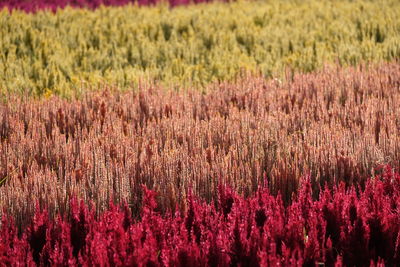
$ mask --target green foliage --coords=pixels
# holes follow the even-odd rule
[[[130,88],[145,78],[168,85],[188,86],[193,85],[201,87],[211,82],[232,79],[242,71],[260,72],[267,77],[281,75],[286,67],[305,72],[314,70],[326,63],[338,63],[344,65],[353,65],[363,61],[386,61],[400,59],[400,1],[322,1],[318,0],[298,1],[274,1],[230,2],[230,4],[217,3],[170,9],[166,6],[147,7],[130,6],[101,8],[94,11],[83,9],[64,9],[56,13],[42,12],[35,14],[4,10],[0,12],[0,87],[2,93],[19,92],[37,95],[59,94],[67,96],[83,87],[96,88],[103,84],[111,84],[123,88]]]

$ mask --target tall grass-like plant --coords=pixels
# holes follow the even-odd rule
[[[297,74],[283,82],[248,76],[235,82],[216,85],[205,95],[193,89],[182,94],[154,86],[142,86],[139,93],[122,93],[107,91],[87,95],[82,98],[68,101],[59,97],[27,101],[17,96],[0,105],[0,177],[6,178],[0,186],[0,207],[14,216],[18,225],[25,225],[34,211],[33,198],[46,207],[51,217],[58,213],[68,214],[70,198],[75,195],[87,203],[93,201],[98,212],[106,209],[110,201],[115,202],[127,201],[136,217],[141,213],[137,204],[142,194],[142,183],[158,193],[159,211],[183,209],[190,191],[195,196],[211,201],[218,200],[218,187],[227,185],[240,194],[246,196],[257,190],[260,185],[268,184],[271,194],[280,192],[285,203],[289,203],[293,192],[297,191],[300,176],[308,174],[316,197],[320,185],[332,185],[342,181],[349,185],[356,183],[362,186],[370,177],[381,173],[381,164],[389,164],[396,168],[400,166],[399,120],[400,116],[400,68],[398,63],[376,66],[349,68],[330,68],[311,74]],[[226,197],[226,214],[229,210],[230,196]]]
[[[3,95],[14,91],[23,94],[46,96],[53,94],[72,97],[82,86],[98,88],[105,84],[123,89],[135,88],[144,78],[175,88],[195,86],[202,90],[210,83],[236,79],[243,72],[261,73],[265,77],[284,77],[284,70],[290,67],[293,71],[308,72],[320,69],[326,64],[355,65],[361,62],[382,62],[400,59],[400,6],[399,1],[321,1],[317,0],[297,1],[278,1],[242,1],[228,4],[216,3],[171,9],[164,6],[149,8],[132,6],[99,8],[95,10],[66,8],[55,13],[43,11],[31,15],[21,11],[0,10],[0,91]],[[23,5],[33,1],[17,1]],[[43,1],[44,6],[52,1]],[[102,1],[92,1],[97,5]]]

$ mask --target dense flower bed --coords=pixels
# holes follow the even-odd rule
[[[310,172],[312,186],[317,196],[318,187],[326,182],[331,185],[340,181],[363,184],[368,178],[376,174],[375,167],[381,164],[388,164],[396,168],[400,166],[400,105],[400,64],[393,63],[374,67],[344,68],[328,68],[321,72],[305,75],[295,75],[283,81],[246,77],[233,83],[218,84],[205,95],[195,89],[185,92],[167,92],[159,87],[142,85],[139,92],[118,93],[110,89],[103,92],[88,94],[71,101],[56,97],[40,100],[11,98],[0,106],[0,215],[4,209],[14,216],[18,223],[26,224],[25,218],[31,216],[34,211],[32,198],[46,206],[50,214],[66,211],[71,195],[93,200],[98,212],[105,209],[110,201],[121,202],[125,200],[136,203],[143,184],[160,193],[158,203],[162,209],[172,209],[178,204],[185,202],[190,185],[193,194],[207,201],[216,200],[218,184],[224,183],[240,194],[249,195],[267,180],[272,195],[280,191],[284,202],[289,202],[292,192],[297,190],[300,177]]]
[[[285,207],[280,197],[271,196],[267,190],[261,188],[253,197],[247,198],[240,197],[227,188],[219,187],[219,200],[215,204],[207,204],[194,197],[189,197],[185,211],[162,216],[158,213],[154,192],[144,188],[141,219],[133,220],[127,204],[122,207],[111,205],[108,211],[96,216],[94,209],[75,199],[71,200],[69,216],[60,216],[54,221],[50,220],[46,211],[38,211],[27,230],[19,237],[11,217],[4,216],[0,230],[0,261],[4,264],[37,264],[41,265],[120,266],[273,266],[280,264],[287,266],[339,265],[354,266],[381,265],[385,264],[394,266],[400,264],[400,175],[386,166],[382,176],[369,180],[364,190],[354,186],[346,189],[343,184],[330,190],[326,188],[321,191],[318,201],[312,199],[310,182],[305,179],[300,190],[289,206]]]
[[[0,94],[14,92],[41,96],[50,93],[70,96],[79,91],[83,83],[95,88],[103,84],[113,85],[121,89],[136,87],[142,80],[151,80],[170,88],[195,87],[202,90],[212,82],[231,81],[238,77],[244,70],[267,77],[283,77],[285,69],[303,72],[309,72],[323,68],[326,64],[355,65],[361,62],[375,62],[392,61],[400,58],[400,2],[391,0],[384,4],[365,0],[353,2],[345,1],[324,3],[318,0],[296,1],[278,1],[243,1],[227,4],[216,3],[179,8],[169,8],[163,4],[152,8],[131,6],[99,8],[95,10],[68,8],[55,13],[43,11],[33,14],[17,11],[10,12],[1,8],[7,1],[0,1]],[[17,1],[22,5],[29,5],[30,1]]]

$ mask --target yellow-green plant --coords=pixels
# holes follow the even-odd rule
[[[125,6],[101,8],[93,11],[84,9],[65,9],[54,13],[43,11],[33,14],[4,10],[0,12],[0,84],[2,93],[17,92],[39,95],[61,94],[68,95],[84,87],[97,87],[101,84],[114,84],[121,88],[130,88],[144,78],[170,85],[195,85],[201,87],[211,82],[232,79],[242,71],[260,72],[267,77],[281,74],[285,68],[307,72],[318,68],[326,63],[355,64],[361,61],[387,61],[400,58],[400,2],[392,0],[384,1],[322,1],[318,0],[296,1],[281,1],[275,0],[209,4],[175,8],[171,9],[166,6],[148,7]]]

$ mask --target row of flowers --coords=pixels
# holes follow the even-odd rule
[[[29,12],[33,12],[44,9],[49,10],[55,11],[59,8],[64,8],[68,6],[80,8],[97,8],[101,6],[120,6],[129,4],[138,5],[154,5],[160,3],[167,3],[172,6],[192,4],[207,2],[210,2],[210,0],[34,0],[30,1],[10,0],[4,0],[0,2],[0,9],[7,7],[9,10],[16,9],[23,10]]]
[[[120,205],[111,204],[106,212],[97,215],[92,204],[87,205],[75,198],[71,201],[69,214],[58,215],[53,221],[45,209],[38,209],[29,227],[21,232],[15,227],[12,216],[3,216],[0,229],[0,263],[5,265],[23,263],[30,265],[83,266],[227,266],[269,266],[278,264],[296,266],[323,264],[327,266],[399,265],[400,261],[400,175],[386,166],[381,175],[369,180],[363,188],[356,186],[345,188],[344,184],[322,189],[318,198],[313,200],[309,179],[305,178],[297,195],[293,195],[292,203],[285,206],[279,196],[274,196],[261,187],[256,194],[246,198],[238,195],[230,189],[220,185],[218,202],[206,203],[193,196],[189,196],[186,206],[178,211],[160,213],[157,208],[156,193],[143,186],[142,209],[140,218],[133,218],[128,204]]]

